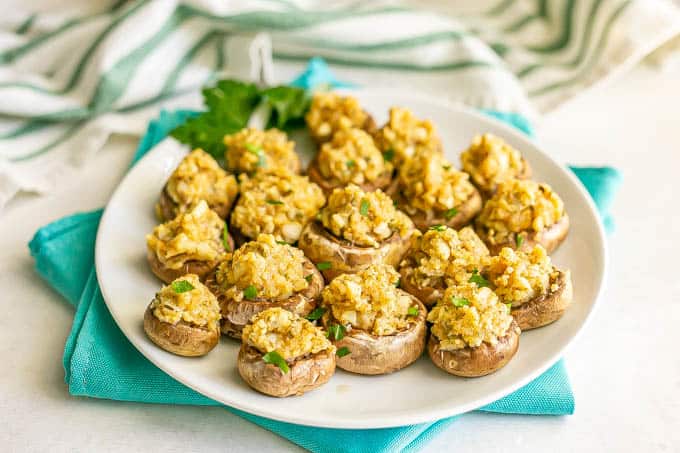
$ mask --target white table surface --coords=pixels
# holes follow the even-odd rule
[[[623,170],[625,181],[613,209],[619,226],[611,239],[611,271],[604,300],[587,329],[569,349],[566,359],[576,398],[576,414],[564,417],[513,416],[475,413],[465,415],[432,442],[423,451],[485,452],[490,451],[680,451],[680,355],[675,337],[680,321],[680,280],[674,267],[675,257],[680,255],[680,210],[680,73],[657,73],[642,67],[611,84],[593,91],[554,112],[540,125],[539,136],[546,149],[563,161],[578,164],[610,164]],[[0,444],[3,451],[222,451],[301,451],[298,447],[222,409],[138,404],[70,397],[63,381],[62,350],[72,322],[73,309],[35,275],[26,244],[39,226],[73,212],[102,207],[123,174],[136,143],[131,138],[119,137],[107,145],[79,177],[69,182],[52,195],[41,197],[26,195],[12,202],[0,220],[0,304],[3,314],[0,318]]]

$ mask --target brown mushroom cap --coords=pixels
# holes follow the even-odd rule
[[[520,250],[526,252],[530,252],[535,246],[539,244],[543,246],[548,254],[553,253],[564,240],[568,234],[570,222],[568,215],[565,213],[558,222],[539,232],[523,232],[519,234],[523,238],[519,247],[517,245],[516,235],[512,235],[509,239],[503,242],[494,244],[490,243],[487,229],[483,225],[477,224],[475,230],[481,239],[486,243],[489,250],[492,255],[497,255],[503,247],[509,247],[515,250]]]
[[[499,338],[496,345],[491,345],[484,342],[476,347],[467,347],[451,351],[440,350],[440,342],[435,335],[430,335],[428,343],[428,352],[431,359],[436,366],[453,375],[467,377],[478,377],[490,374],[505,366],[512,358],[518,349],[520,329],[514,320],[504,337]]]
[[[215,271],[207,277],[205,284],[217,298],[221,308],[222,316],[221,327],[222,333],[236,339],[240,339],[243,328],[250,320],[256,314],[270,308],[280,307],[303,317],[308,315],[317,305],[317,300],[324,286],[324,279],[313,263],[306,258],[303,264],[305,275],[312,275],[308,286],[304,290],[294,294],[288,298],[280,300],[271,300],[260,298],[249,300],[244,299],[239,301],[227,299],[216,280]]]
[[[355,273],[375,263],[382,263],[397,266],[410,247],[411,243],[412,233],[403,238],[398,232],[393,234],[377,247],[361,247],[353,245],[348,241],[338,238],[324,228],[320,222],[314,221],[306,225],[301,232],[298,246],[312,262],[317,263],[327,262],[331,263],[331,267],[321,271],[328,282],[338,275],[345,273]]]
[[[405,291],[419,299],[423,304],[429,308],[435,305],[443,296],[446,287],[443,282],[439,282],[439,284],[435,286],[431,286],[423,287],[414,282],[410,275],[405,272],[405,268],[401,267],[399,271],[401,276],[400,287]]]
[[[573,287],[570,272],[568,271],[559,271],[559,275],[556,281],[558,288],[521,305],[512,308],[511,313],[517,323],[522,331],[528,330],[544,326],[553,322],[560,318],[564,313],[573,300]]]
[[[206,327],[202,327],[193,325],[184,321],[180,321],[174,325],[160,320],[154,315],[150,305],[146,309],[144,316],[144,330],[150,340],[163,349],[167,351],[181,356],[192,357],[205,355],[209,352],[218,344],[220,335],[217,327],[211,330]]]
[[[161,223],[176,218],[178,205],[170,196],[167,191],[167,184],[161,192],[157,206],[157,212],[159,215]],[[218,205],[209,204],[209,207],[219,215],[224,220],[229,214],[234,200],[230,200],[229,202],[217,204]]]
[[[318,153],[310,163],[307,170],[307,175],[310,181],[315,183],[320,186],[326,196],[329,196],[332,191],[336,188],[343,187],[348,185],[334,182],[330,179],[323,176],[318,166]],[[381,174],[375,181],[368,181],[361,184],[357,184],[357,186],[366,192],[372,192],[378,189],[386,189],[392,182],[392,171]]]
[[[469,224],[473,219],[482,209],[482,199],[480,194],[476,188],[471,196],[463,203],[455,208],[459,211],[454,216],[447,218],[444,212],[431,211],[427,212],[418,210],[412,215],[406,211],[418,229],[424,232],[430,227],[436,225],[444,225],[457,230]],[[408,202],[403,196],[399,190],[392,189],[393,197],[396,202],[398,207],[403,206],[408,206]]]
[[[288,373],[283,373],[277,365],[265,363],[261,352],[255,348],[243,343],[238,353],[237,364],[239,373],[246,383],[254,389],[267,395],[278,397],[284,397],[303,394],[325,384],[335,372],[336,356],[332,350],[326,350],[288,362],[289,368]]]
[[[180,269],[172,269],[167,267],[161,262],[153,251],[147,249],[147,260],[151,270],[159,279],[168,284],[180,277],[189,273],[197,275],[201,280],[218,265],[218,261],[199,261],[195,260],[187,261]],[[230,245],[233,249],[233,243],[229,237],[231,243]]]
[[[421,356],[425,348],[427,329],[426,321],[427,309],[418,299],[411,295],[411,299],[419,306],[419,314],[415,316],[407,329],[391,335],[377,336],[360,329],[354,328],[348,330],[343,338],[333,342],[338,349],[345,347],[349,350],[349,354],[337,358],[337,366],[349,372],[366,375],[376,375],[392,373],[408,366]],[[330,322],[325,316],[322,320],[325,327]]]

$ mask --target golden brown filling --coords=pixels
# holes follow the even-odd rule
[[[180,163],[170,177],[165,188],[166,192],[177,205],[177,213],[184,212],[201,200],[205,200],[209,206],[230,205],[234,200],[238,192],[238,185],[235,177],[225,172],[218,164],[212,156],[200,149],[196,149],[186,156]]]
[[[349,96],[342,96],[336,93],[330,92],[317,92],[314,96],[309,110],[305,118],[311,134],[317,141],[324,142],[330,140],[337,131],[355,128],[363,128],[368,120],[368,115],[362,108],[356,98]]]
[[[310,182],[307,177],[300,176],[282,168],[264,169],[251,177],[240,175],[241,187],[241,194],[233,211],[231,219],[232,225],[239,229],[246,237],[255,238],[261,233],[273,234],[277,239],[292,243],[298,240],[303,226],[315,217],[325,202],[325,198],[321,189],[315,184]]]
[[[307,288],[309,284],[305,277],[303,265],[305,257],[302,251],[294,247],[288,245],[277,243],[275,237],[269,234],[260,234],[256,240],[246,243],[232,253],[228,253],[224,261],[218,266],[216,277],[218,284],[223,288],[228,299],[237,300],[260,298],[274,300],[286,299],[294,294]]]
[[[412,214],[417,210],[424,212],[450,212],[454,215],[452,210],[456,209],[474,194],[476,189],[469,181],[469,176],[465,173],[454,169],[450,162],[440,154],[427,151],[419,152],[411,159],[404,163],[399,172],[399,183],[401,192],[407,201],[407,206],[403,209]]]
[[[403,274],[416,285],[423,288],[459,285],[467,283],[475,271],[482,268],[483,259],[489,255],[489,251],[471,227],[466,227],[457,232],[450,228],[431,229],[421,236],[401,264]]]
[[[447,288],[443,297],[429,313],[427,319],[432,325],[431,332],[440,342],[441,350],[455,350],[467,347],[478,347],[484,342],[491,345],[497,344],[499,338],[505,336],[513,320],[508,307],[500,302],[492,290],[487,287],[480,288],[475,285],[464,285]]]
[[[543,246],[537,245],[528,253],[517,251],[507,247],[503,248],[498,256],[488,257],[484,272],[499,298],[505,303],[511,303],[513,308],[519,306],[552,290],[556,290],[555,283],[559,273],[553,266]]]
[[[286,360],[290,360],[310,354],[328,350],[332,353],[336,352],[335,348],[320,329],[315,327],[312,323],[296,314],[281,308],[277,307],[265,310],[256,314],[244,328],[242,334],[243,343],[252,346],[264,354],[275,351]]]
[[[418,119],[410,110],[398,107],[390,108],[389,120],[378,133],[376,140],[380,149],[388,156],[392,154],[396,163],[400,164],[408,160],[415,155],[416,151],[420,150],[441,153],[441,142],[431,121]]]
[[[483,189],[490,192],[494,190],[499,183],[509,179],[515,178],[523,172],[525,164],[520,153],[501,139],[491,134],[486,134],[475,137],[469,148],[461,154],[461,159],[463,170],[470,174],[473,182]]]
[[[226,252],[222,239],[225,223],[218,214],[211,210],[205,201],[201,200],[192,209],[180,214],[174,219],[155,227],[152,233],[146,236],[148,249],[154,253],[158,259],[167,269],[179,269],[190,261],[213,261],[218,259]]]
[[[493,244],[512,240],[516,233],[527,231],[540,232],[558,222],[564,215],[564,205],[561,199],[547,184],[526,180],[513,179],[501,183],[493,197],[486,202],[477,220],[478,224],[486,229],[489,242]]]
[[[333,183],[345,185],[349,183],[360,184],[374,181],[384,175],[392,172],[393,166],[384,160],[382,155],[375,145],[371,136],[362,130],[354,128],[355,129],[341,130],[334,135],[332,141],[326,143],[322,146],[317,158],[318,167],[321,174]]]
[[[151,309],[154,316],[161,321],[175,325],[181,321],[200,327],[206,327],[211,330],[216,329],[221,316],[220,308],[216,298],[200,281],[198,276],[193,274],[186,274],[160,290],[151,303]]]
[[[353,327],[364,330],[375,335],[390,335],[407,328],[414,316],[413,307],[417,307],[412,298],[406,293],[396,288],[400,275],[390,266],[382,264],[373,264],[356,274],[342,274],[331,281],[322,292],[323,305],[330,308],[333,318],[349,328]]]
[[[404,214],[396,209],[391,198],[379,189],[374,192],[365,192],[355,185],[351,184],[345,187],[334,189],[328,200],[328,204],[321,210],[321,221],[325,228],[336,236],[361,246],[377,246],[396,232],[404,238],[414,227],[412,221]]]
[[[227,166],[230,170],[236,173],[252,173],[263,168],[284,167],[294,172],[298,172],[300,167],[299,158],[295,151],[295,143],[289,140],[285,133],[277,129],[269,129],[265,131],[252,128],[245,128],[238,132],[224,137],[224,143],[227,147],[225,158]]]

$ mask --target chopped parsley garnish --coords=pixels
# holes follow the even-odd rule
[[[332,265],[330,262],[320,262],[316,264],[317,269],[321,271],[331,269]]]
[[[468,281],[468,282],[477,284],[478,287],[490,287],[490,282],[486,279],[480,274],[479,273],[477,269],[475,269],[472,275]]]
[[[383,157],[386,162],[390,162],[394,159],[395,151],[392,149],[388,149],[383,153]]]
[[[515,237],[515,240],[517,248],[520,248],[525,238],[518,233]]]
[[[287,363],[280,354],[275,351],[271,351],[263,355],[263,361],[268,364],[272,364],[278,366],[279,368],[284,374],[289,372],[289,367]]]
[[[263,151],[261,147],[250,143],[247,143],[243,146],[250,152],[254,154],[258,154],[262,152]]]
[[[336,355],[339,357],[343,357],[350,354],[351,353],[348,348],[348,347],[344,346],[346,347],[342,347],[336,351]]]
[[[257,290],[255,286],[253,285],[249,285],[243,290],[243,294],[246,299],[253,299],[257,297]]]
[[[418,316],[419,312],[419,307],[417,306],[412,306],[414,307],[409,307],[407,314],[409,316]]]
[[[305,317],[307,320],[314,321],[320,319],[326,311],[326,308],[321,307],[317,307]]]
[[[469,306],[470,304],[469,300],[468,300],[465,298],[458,298],[452,297],[451,301],[454,306],[458,307]]]
[[[178,281],[174,281],[171,285],[174,292],[178,294],[190,291],[196,288],[189,282],[185,280],[180,280]]]
[[[400,288],[401,284],[401,278],[398,278],[397,282],[396,280],[395,286],[396,288]]]
[[[258,157],[258,161],[257,166],[262,168],[266,166],[266,159],[264,151],[262,148],[246,142],[245,146],[248,151],[252,153]]]
[[[336,341],[340,340],[345,337],[346,330],[345,326],[341,324],[331,324],[328,329],[327,337],[331,339]]]
[[[439,224],[438,224],[430,227],[428,228],[431,230],[442,232],[446,230],[446,226]]]
[[[307,282],[311,282],[313,277],[313,274],[309,274],[304,277]]]
[[[446,171],[450,170],[451,169],[451,165],[443,165],[442,168]]]
[[[274,205],[282,205],[285,204],[281,201],[277,200],[267,199],[266,202],[267,204]]]
[[[505,304],[507,308],[509,314],[511,312],[512,306],[512,302],[510,302]]]
[[[348,160],[346,163],[347,168],[353,168],[356,164],[355,160]]]
[[[361,201],[360,206],[360,214],[363,216],[368,216],[369,207],[370,207],[369,201],[365,198],[364,197]]]
[[[449,208],[446,212],[445,210],[445,216],[447,220],[451,219],[452,218],[456,215],[457,215],[459,211],[455,207],[450,209]]]
[[[229,238],[228,225],[225,223],[222,235],[222,239],[223,245],[225,249],[227,252],[231,252],[231,247],[229,242]]]
[[[393,200],[393,206],[396,208],[398,206],[398,202],[395,200]]]
[[[290,245],[289,243],[285,241],[277,240],[276,243],[280,245]]]

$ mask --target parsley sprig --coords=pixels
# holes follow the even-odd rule
[[[284,375],[290,371],[289,367],[286,361],[277,351],[271,351],[263,355],[263,361],[268,364],[272,364],[278,366]]]
[[[477,284],[478,287],[490,287],[490,282],[485,278],[481,275],[477,269],[475,269],[472,274],[468,281],[468,282]]]
[[[454,306],[459,307],[468,306],[470,305],[470,301],[468,299],[461,297],[460,298],[452,297],[451,302]]]
[[[173,281],[171,285],[172,288],[175,293],[179,294],[193,290],[195,288],[191,283],[186,280],[176,280],[178,281]]]
[[[317,307],[305,317],[307,320],[314,321],[320,319],[327,310],[323,307]]]

